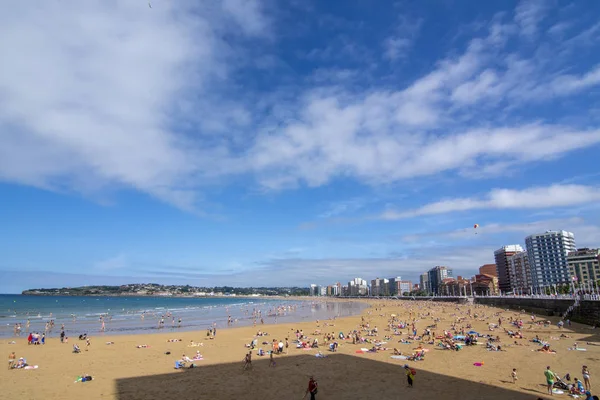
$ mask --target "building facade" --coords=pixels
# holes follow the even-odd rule
[[[569,253],[576,251],[575,242],[573,233],[565,231],[548,231],[544,233],[531,235],[525,239],[531,274],[532,285],[536,291],[558,284],[570,283],[571,281],[567,257]]]
[[[567,259],[570,275],[576,285],[580,287],[591,287],[598,284],[600,280],[600,249],[595,249],[581,248],[573,252],[569,252]]]
[[[348,295],[351,296],[364,296],[368,294],[368,288],[367,281],[361,278],[356,278],[353,280],[348,282]]]
[[[496,264],[485,264],[479,268],[479,274],[481,274],[491,276],[498,276],[497,270],[496,268]]]
[[[522,251],[511,255],[508,259],[511,288],[512,292],[516,294],[531,294],[532,290],[532,285],[531,272],[528,255],[526,251]]]
[[[408,280],[401,280],[403,281],[399,281],[399,290],[398,295],[403,295],[406,293],[410,293],[412,290],[412,281]]]
[[[429,282],[428,273],[426,272],[420,275],[420,290],[428,294],[431,293]]]
[[[401,295],[401,292],[399,292],[400,288],[399,283],[400,285],[401,279],[402,280],[400,276],[396,277],[387,279],[388,295],[392,296],[396,296]]]
[[[508,258],[516,253],[523,251],[523,248],[519,245],[507,245],[509,246],[504,246],[494,252],[495,263],[498,277],[499,290],[504,293],[511,291],[512,284],[511,286]]]
[[[374,296],[382,296],[384,291],[383,289],[383,285],[384,285],[383,279],[377,278],[372,280],[371,281],[371,295]]]
[[[437,295],[442,293],[440,291],[441,286],[445,279],[452,278],[453,274],[452,270],[445,266],[436,266],[428,271],[428,281],[430,289],[430,292]]]

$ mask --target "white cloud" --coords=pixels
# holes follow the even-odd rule
[[[222,3],[224,10],[229,13],[243,30],[247,33],[253,35],[264,35],[268,33],[269,22],[263,11],[261,2],[257,0],[223,0]]]
[[[228,68],[228,48],[219,36],[226,27],[227,14],[217,14],[209,9],[191,9],[188,2],[159,2],[151,8],[139,2],[49,2],[34,6],[18,3],[5,6],[0,16],[0,52],[4,55],[0,70],[0,162],[0,179],[53,189],[74,188],[81,191],[93,191],[106,186],[125,186],[141,190],[183,208],[191,208],[197,197],[194,189],[202,170],[213,171],[204,155],[223,152],[218,148],[198,148],[184,136],[169,130],[173,107],[193,89],[195,97],[207,102],[217,93],[209,90],[214,81],[225,79]],[[252,25],[254,14],[248,13],[244,21],[254,34],[259,24]],[[193,113],[215,111],[218,106],[196,109]],[[181,114],[191,115],[180,109]]]
[[[418,216],[440,214],[481,209],[538,209],[579,205],[600,201],[600,188],[580,185],[553,185],[545,187],[533,187],[522,190],[502,189],[493,189],[485,196],[481,198],[456,198],[444,200],[428,204],[413,210],[399,212],[388,210],[381,214],[381,218],[391,220],[407,218]]]
[[[520,117],[514,110],[526,103],[530,114],[535,115],[535,104],[584,92],[600,82],[600,67],[578,68],[578,73],[565,74],[570,60],[557,60],[556,71],[538,54],[518,55],[505,48],[508,39],[518,40],[515,23],[494,19],[483,36],[471,38],[465,49],[440,59],[433,68],[415,80],[396,86],[357,88],[347,84],[357,72],[336,66],[316,72],[310,86],[257,94],[238,91],[235,79],[237,68],[252,66],[246,43],[274,37],[274,25],[263,3],[256,0],[228,0],[215,7],[202,3],[165,1],[154,4],[152,9],[136,2],[46,2],[34,8],[16,2],[0,13],[0,52],[4,55],[0,68],[0,179],[55,190],[75,190],[87,193],[115,187],[133,188],[191,211],[204,184],[224,182],[230,177],[251,175],[263,188],[278,189],[304,184],[312,187],[324,185],[337,178],[351,178],[373,185],[446,172],[487,176],[535,161],[551,160],[600,143],[600,131],[589,124],[584,128]],[[515,16],[522,33],[537,31],[543,8],[522,2]],[[421,21],[402,19],[393,38],[414,38]],[[339,39],[343,48],[360,56],[359,45],[346,37]],[[592,26],[579,34],[587,38],[596,34]],[[498,120],[508,114],[510,123]]]
[[[515,11],[515,22],[519,25],[522,35],[531,37],[537,34],[539,28],[539,24],[546,15],[548,2],[545,0],[521,0]]]

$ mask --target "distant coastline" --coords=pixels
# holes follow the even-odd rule
[[[87,296],[102,296],[125,297],[137,296],[152,297],[182,297],[186,298],[205,297],[247,297],[251,298],[262,297],[299,297],[308,296],[309,292],[309,288],[293,287],[262,287],[254,288],[218,287],[197,287],[186,285],[164,285],[149,283],[141,283],[139,284],[131,284],[116,286],[107,286],[103,285],[76,287],[50,288],[44,288],[28,289],[21,292],[22,295],[37,296],[72,296],[76,297]]]

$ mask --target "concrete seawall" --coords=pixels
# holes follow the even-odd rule
[[[494,298],[478,297],[474,300],[476,304],[482,304],[504,308],[519,310],[523,310],[540,315],[555,316],[562,316],[574,302],[574,300],[568,299],[541,299],[519,298]],[[595,326],[600,326],[600,301],[587,301],[583,300],[580,304],[569,317],[573,321]]]
[[[476,298],[463,297],[399,297],[398,300],[427,300],[447,302],[453,302],[463,304],[479,304],[511,309],[518,310],[545,316],[556,316],[561,317],[574,303],[574,299],[554,299],[532,298],[494,297],[474,297]],[[572,321],[594,326],[600,327],[600,301],[582,300],[579,307],[575,308],[572,314],[568,316]]]

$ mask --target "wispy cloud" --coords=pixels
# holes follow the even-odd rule
[[[245,90],[238,80],[242,69],[256,66],[262,43],[276,41],[276,10],[257,0],[227,0],[216,7],[194,2],[163,2],[151,9],[139,3],[72,2],[61,6],[45,2],[39,10],[15,2],[0,15],[0,51],[4,55],[0,77],[0,180],[55,190],[73,190],[87,194],[110,189],[133,188],[186,210],[197,210],[204,188],[241,176],[265,190],[279,190],[304,185],[315,188],[346,177],[373,186],[444,173],[465,177],[501,175],[510,169],[541,161],[555,160],[573,151],[599,145],[600,130],[589,124],[574,125],[537,115],[538,110],[575,94],[589,93],[600,84],[599,65],[581,65],[571,71],[575,59],[558,52],[597,35],[596,27],[571,28],[573,37],[547,44],[547,52],[521,53],[507,44],[536,35],[546,12],[541,2],[521,2],[512,21],[497,17],[462,48],[450,49],[430,69],[411,81],[386,86],[358,87],[346,84],[362,73],[338,63],[324,68],[320,79],[301,79],[310,86],[295,85],[289,90]],[[314,61],[345,56],[365,60],[364,45],[342,35],[307,56]],[[390,49],[402,47],[418,33],[422,20],[403,18],[399,23]],[[558,54],[549,63],[546,54]],[[527,115],[517,112],[526,104]]]
[[[383,44],[384,50],[384,56],[391,61],[407,57],[410,50],[418,36],[420,30],[423,23],[423,19],[410,17],[406,15],[401,15],[398,19],[398,24],[393,28],[394,33],[385,39]]]
[[[381,214],[381,219],[394,220],[426,215],[431,215],[482,209],[536,209],[571,206],[600,201],[600,188],[580,185],[553,185],[546,187],[534,187],[521,190],[505,189],[494,189],[482,198],[454,198],[431,203],[412,210],[398,212],[392,210],[388,210]]]
[[[521,0],[515,11],[515,19],[521,30],[521,34],[530,37],[534,36],[538,33],[539,25],[545,16],[548,9],[548,2],[544,0]]]

